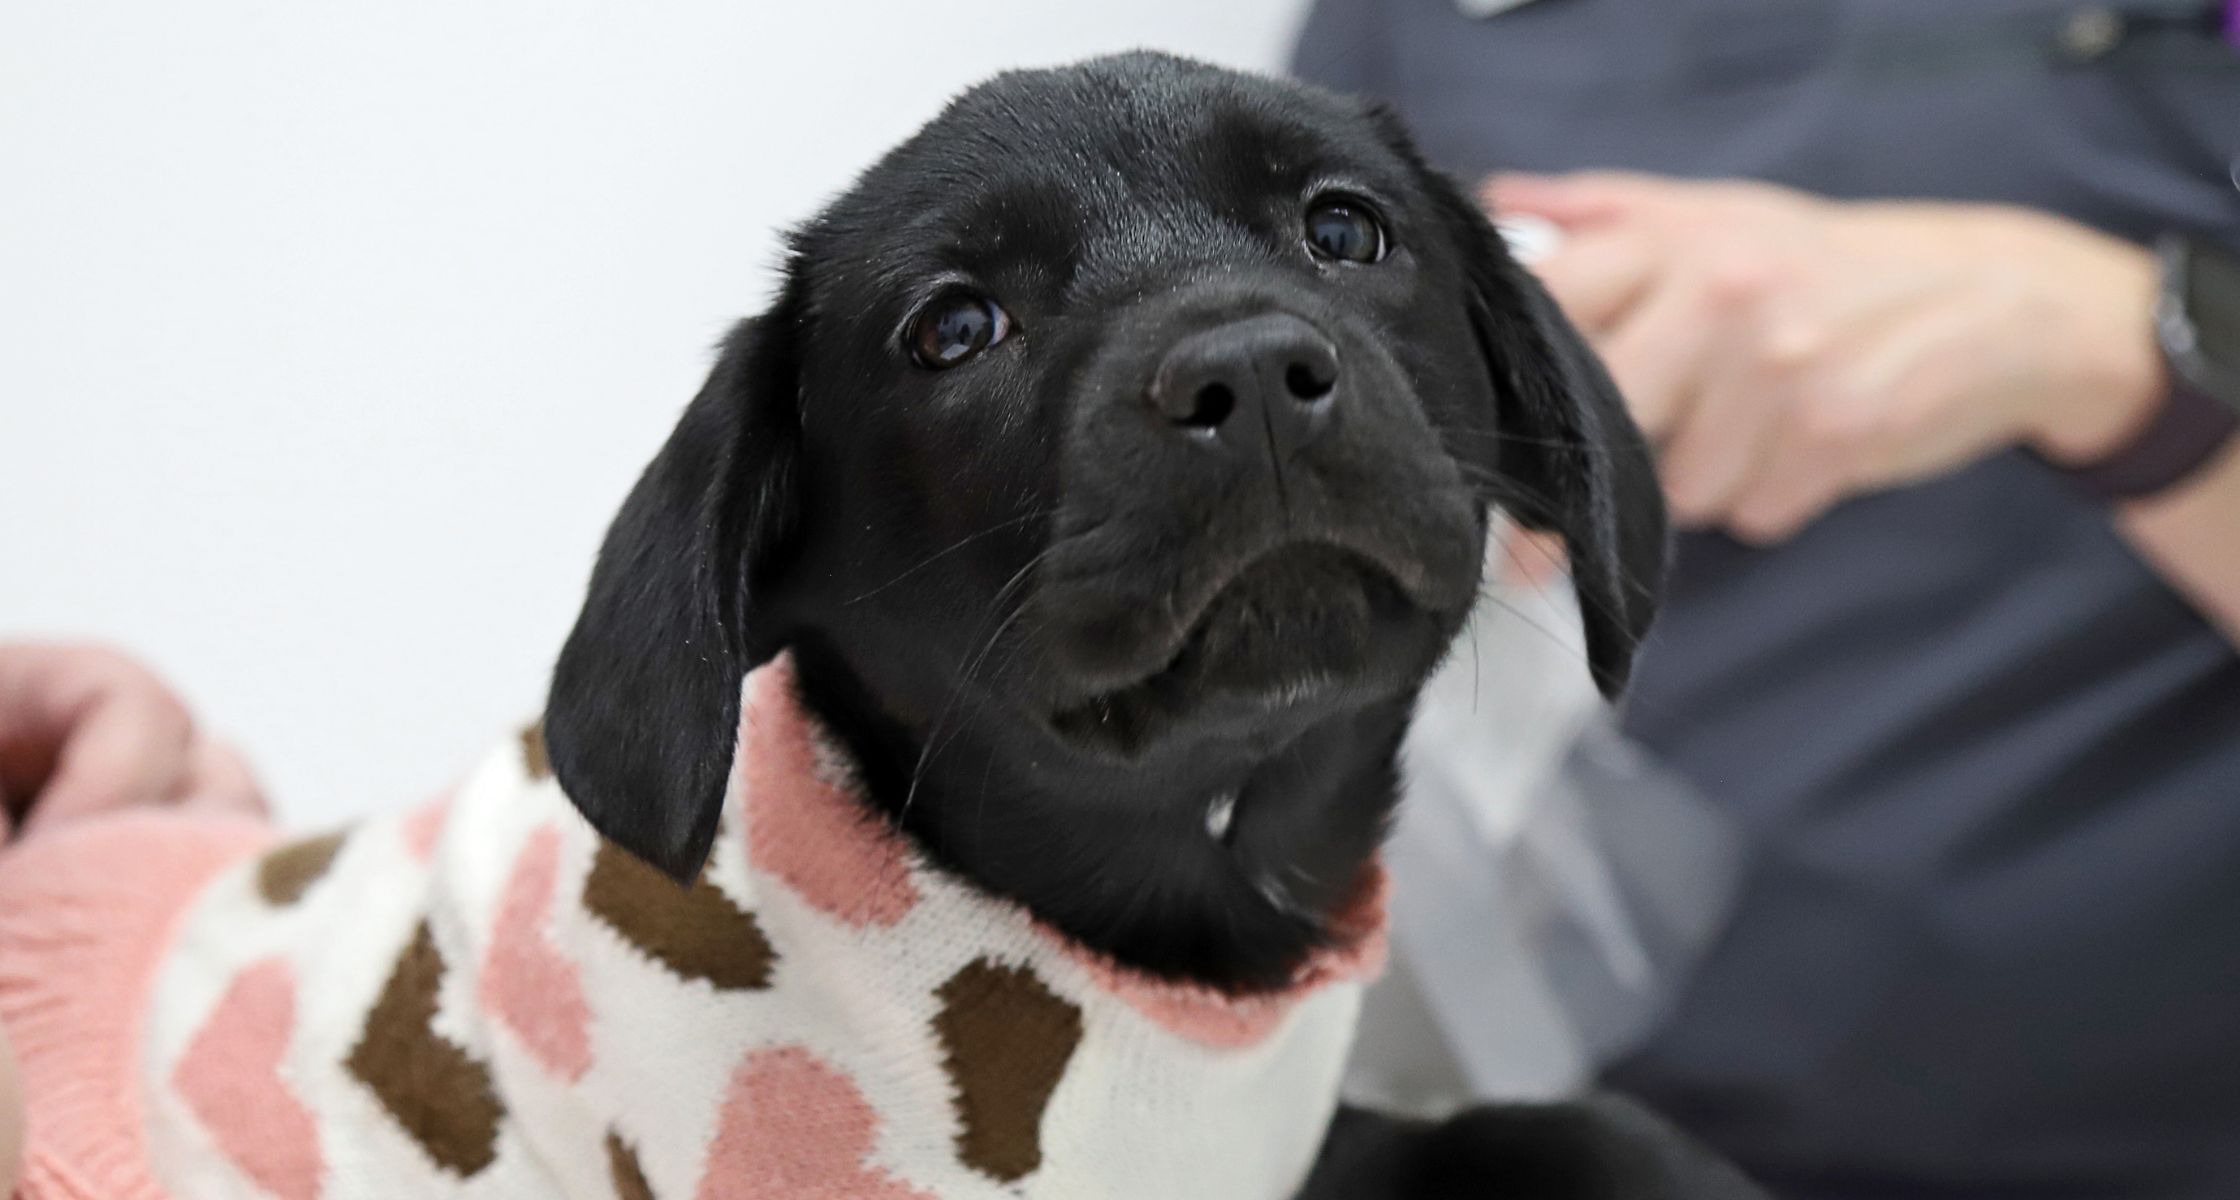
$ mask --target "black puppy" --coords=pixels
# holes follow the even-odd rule
[[[1597,363],[1461,191],[1425,165],[1391,117],[1331,94],[1142,53],[1001,78],[966,95],[794,237],[782,292],[768,312],[744,324],[616,521],[553,684],[546,720],[553,771],[602,833],[683,879],[697,871],[715,835],[745,671],[790,648],[805,702],[854,752],[870,798],[935,861],[1126,964],[1231,990],[1275,986],[1327,939],[1326,921],[1375,853],[1396,798],[1395,753],[1415,698],[1475,600],[1491,510],[1566,537],[1597,678],[1614,693],[1653,611],[1666,534],[1649,454]],[[1343,1113],[1308,1193],[1327,1196],[1743,1196],[1749,1186],[1637,1112],[1604,1105],[1472,1112],[1436,1128]]]

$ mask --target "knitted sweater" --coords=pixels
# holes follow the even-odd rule
[[[534,729],[486,760],[446,802],[337,835],[276,845],[261,825],[148,811],[90,823],[32,841],[0,858],[0,1017],[22,1060],[30,1124],[25,1200],[392,1200],[403,1197],[719,1200],[925,1200],[929,1198],[1287,1198],[1303,1178],[1329,1119],[1363,979],[1381,950],[1380,886],[1365,882],[1346,945],[1311,962],[1286,993],[1243,999],[1156,981],[1116,966],[923,860],[851,793],[851,767],[800,709],[784,659],[750,675],[722,834],[704,875],[688,891],[597,837],[552,780]]]

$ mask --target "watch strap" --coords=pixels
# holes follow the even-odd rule
[[[2176,378],[2154,417],[2121,448],[2094,463],[2062,469],[2072,484],[2096,499],[2112,502],[2145,498],[2171,489],[2201,470],[2240,434],[2240,412],[2181,377]]]

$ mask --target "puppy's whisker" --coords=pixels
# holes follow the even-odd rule
[[[1561,500],[1511,477],[1482,466],[1464,461],[1455,463],[1466,479],[1481,486],[1492,503],[1502,505],[1513,498],[1537,504],[1544,509],[1553,507]],[[1654,601],[1659,594],[1654,582],[1635,572],[1623,570],[1622,566],[1614,582],[1629,588],[1644,599]],[[1615,619],[1620,615],[1611,612],[1608,605],[1594,600],[1599,614],[1613,619],[1616,628],[1623,628],[1625,621]],[[1569,570],[1565,569],[1566,578],[1575,578]]]
[[[1513,498],[1531,501],[1544,506],[1551,506],[1563,499],[1540,490],[1513,475],[1500,472],[1481,465],[1459,460],[1455,465],[1466,479],[1486,489],[1497,502]]]
[[[1003,635],[1027,611],[1024,602],[1011,604],[1015,594],[1029,578],[1033,569],[1059,548],[1053,544],[1036,553],[996,591],[990,605],[991,614],[1011,606],[958,676],[934,721],[929,726],[912,772],[909,786],[896,817],[898,827],[905,823],[933,757],[942,742],[941,737],[958,700],[976,680],[980,668]]]
[[[1491,589],[1481,589],[1481,599],[1493,603],[1528,628],[1537,633],[1562,650],[1567,657],[1579,663],[1592,674],[1592,663],[1572,640],[1538,620]],[[1477,652],[1473,641],[1473,655]]]
[[[1458,465],[1467,479],[1484,487],[1488,500],[1501,507],[1513,498],[1546,506],[1552,498],[1516,480],[1491,474],[1484,468],[1465,463]],[[1653,600],[1657,593],[1651,582],[1621,566],[1614,582],[1629,588],[1642,597]],[[1594,606],[1598,614],[1613,619],[1614,629],[1622,629],[1625,623],[1606,601],[1581,589],[1581,602]],[[1575,581],[1576,577],[1567,560],[1557,558],[1544,547],[1534,544],[1532,549],[1569,580]]]
[[[971,544],[1018,525],[1050,515],[1058,511],[1054,506],[1029,512],[995,524],[968,535],[912,565],[887,581],[845,601],[850,606],[872,598],[896,586],[949,555]]]
[[[1482,649],[1479,638],[1480,630],[1476,621],[1466,623],[1466,635],[1468,639],[1472,670],[1472,703],[1471,710],[1474,714],[1478,712],[1482,693]]]
[[[1578,440],[1519,434],[1504,430],[1448,425],[1440,428],[1443,435],[1468,437],[1513,444],[1602,455],[1619,454],[1620,448]]]
[[[1576,574],[1567,557],[1561,557],[1534,539],[1524,539],[1510,545],[1524,545],[1571,585],[1577,602],[1611,621],[1610,634],[1623,639],[1629,645],[1637,647],[1643,639],[1639,636],[1625,633],[1622,614],[1616,612],[1612,603],[1595,593],[1594,589],[1576,587]],[[1654,592],[1635,576],[1621,574],[1619,582],[1634,588],[1646,596],[1653,596]],[[1543,583],[1536,589],[1544,593],[1548,586]]]
[[[956,701],[967,689],[988,651],[1010,626],[1024,611],[1023,606],[1012,611],[996,628],[951,689],[943,707],[929,727],[912,772],[909,786],[896,817],[897,826],[904,824],[915,801],[926,771],[938,749],[946,746],[958,733],[949,730],[949,716],[955,709]],[[944,732],[948,732],[947,740],[942,739]]]

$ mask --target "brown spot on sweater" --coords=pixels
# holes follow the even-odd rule
[[[498,1126],[505,1115],[487,1067],[435,1032],[432,1023],[446,966],[424,920],[397,962],[368,1016],[360,1038],[345,1060],[348,1071],[370,1089],[390,1115],[438,1166],[462,1178],[472,1177],[495,1161]]]
[[[740,909],[704,876],[688,889],[613,844],[602,841],[584,885],[583,904],[590,913],[638,949],[683,978],[705,980],[721,990],[755,990],[769,988],[776,954],[753,915]]]
[[[646,1179],[634,1148],[616,1132],[610,1131],[605,1142],[613,1186],[619,1200],[656,1200],[654,1192]]]
[[[301,900],[308,890],[328,872],[346,840],[346,833],[338,832],[286,844],[267,853],[257,866],[256,889],[265,902],[277,907],[291,906]]]
[[[944,1006],[932,1023],[945,1051],[944,1065],[956,1091],[962,1127],[956,1142],[960,1161],[1000,1182],[1015,1182],[1041,1165],[1040,1124],[1048,1103],[1083,1035],[1080,1008],[1053,993],[1031,970],[981,958],[961,969],[936,991]]]
[[[529,779],[533,781],[542,781],[551,777],[549,754],[545,740],[542,718],[521,730],[520,738],[524,768]]]

